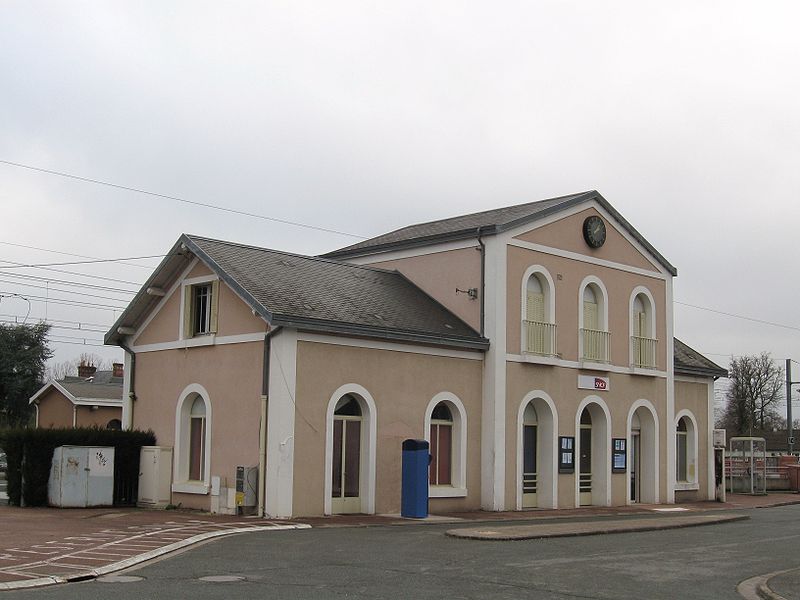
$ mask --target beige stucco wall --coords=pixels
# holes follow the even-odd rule
[[[457,293],[456,288],[464,291],[475,287],[481,295],[481,264],[479,246],[474,247],[435,253],[395,260],[373,263],[369,266],[399,271],[434,298],[476,330],[480,329],[480,300],[471,298],[465,293]]]
[[[615,226],[604,217],[593,207],[570,216],[567,216],[551,224],[542,226],[517,236],[520,240],[603,259],[649,270],[658,271],[651,262],[617,230]],[[588,246],[583,237],[583,223],[586,218],[593,215],[602,217],[606,224],[607,235],[605,243],[600,248],[594,249]]]
[[[265,321],[252,313],[251,309],[224,282],[220,281],[219,288],[218,323],[217,336],[228,336],[262,332],[266,332],[268,327]],[[181,305],[181,286],[177,286],[171,296],[167,298],[164,304],[135,340],[135,345],[139,346],[148,344],[170,342],[178,339],[183,312]],[[198,263],[189,274],[188,278],[211,276],[211,272],[204,264]]]
[[[475,509],[480,506],[481,371],[483,361],[314,343],[300,341],[298,345],[294,459],[293,513],[297,515],[323,515],[324,497],[326,417],[328,405],[334,392],[343,385],[353,383],[363,386],[375,400],[377,416],[376,512],[381,513],[399,513],[401,497],[401,444],[405,438],[424,438],[424,421],[426,409],[433,396],[446,390],[456,395],[464,405],[467,415],[468,440],[466,481],[468,492],[467,498],[431,498],[430,509],[434,512]]]
[[[133,411],[133,424],[135,428],[154,429],[158,445],[174,447],[176,410],[183,391],[189,384],[199,384],[206,390],[212,407],[211,424],[211,462],[210,475],[224,477],[232,488],[235,480],[235,466],[240,465],[252,466],[258,464],[260,406],[263,366],[263,342],[244,343],[140,353],[136,358],[136,373],[135,392],[137,397]],[[172,500],[174,504],[181,503],[185,507],[210,509],[209,495],[181,494],[175,493]]]
[[[506,442],[506,484],[505,493],[507,510],[515,510],[517,478],[517,439],[519,434],[518,415],[523,400],[528,393],[537,390],[543,391],[551,397],[558,410],[558,436],[576,436],[576,417],[578,405],[588,396],[593,395],[600,397],[608,407],[611,419],[611,438],[628,438],[628,416],[633,403],[641,399],[649,400],[656,410],[659,421],[659,493],[664,501],[667,481],[666,474],[665,420],[666,416],[666,379],[662,377],[606,373],[610,380],[609,391],[597,392],[590,390],[578,389],[578,375],[594,373],[543,365],[508,363],[507,369]],[[575,474],[558,474],[558,507],[563,508],[575,507],[575,478],[579,476],[577,466]],[[626,505],[628,497],[628,483],[626,475],[611,473],[611,505]],[[547,484],[540,480],[540,486]]]
[[[52,388],[38,398],[39,409],[38,426],[43,428],[73,427],[73,403],[57,389]]]
[[[112,407],[98,406],[97,410],[92,410],[90,406],[85,406],[81,405],[77,407],[77,417],[76,422],[78,427],[88,427],[97,426],[102,428],[106,428],[109,422],[113,419],[121,420],[121,415],[122,411],[121,407]]]
[[[594,275],[602,281],[608,293],[608,323],[611,336],[611,364],[630,367],[630,342],[631,294],[636,287],[643,286],[649,290],[655,300],[657,350],[656,355],[657,366],[662,371],[666,370],[666,282],[661,279],[517,247],[509,246],[507,265],[507,352],[519,355],[521,348],[522,294],[524,273],[530,266],[541,265],[548,270],[555,286],[555,317],[557,341],[557,351],[565,360],[578,361],[578,334],[579,312],[582,308],[582,300],[579,296],[580,286],[586,276]]]
[[[698,428],[698,443],[696,464],[699,489],[695,491],[686,491],[676,490],[676,502],[685,502],[708,499],[708,459],[709,443],[714,442],[709,439],[708,401],[710,380],[697,379],[693,380],[680,380],[676,377],[675,386],[675,415],[679,414],[681,410],[687,409],[694,415]]]

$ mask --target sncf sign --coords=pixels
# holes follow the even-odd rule
[[[583,375],[579,375],[578,380],[578,389],[585,389],[601,391],[608,391],[610,388],[610,382],[608,377],[600,377]]]

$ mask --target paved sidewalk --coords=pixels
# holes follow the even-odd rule
[[[618,533],[650,531],[708,525],[745,520],[749,519],[748,515],[734,514],[697,514],[688,516],[665,516],[619,520],[604,519],[585,522],[553,522],[528,525],[502,525],[488,524],[480,527],[451,529],[445,533],[451,537],[475,540],[498,541],[506,541],[594,535]]]
[[[211,515],[199,513],[126,509],[65,509],[0,507],[3,534],[0,540],[0,589],[17,589],[87,579],[118,571],[211,538],[245,532],[309,528],[303,524]]]

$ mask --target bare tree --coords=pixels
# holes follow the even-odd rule
[[[783,368],[777,365],[768,352],[763,352],[759,355],[745,356],[731,359],[729,370],[729,386],[726,396],[727,403],[721,421],[721,425],[740,434],[751,433],[755,430],[763,431],[775,424],[780,417],[778,413],[778,404],[784,398],[783,389]]]
[[[86,365],[95,366],[99,371],[106,370],[111,370],[113,361],[104,358],[96,354],[84,352],[76,358],[70,360],[52,364],[47,367],[46,374],[46,379],[50,381],[61,380],[68,376],[78,376],[78,365]]]

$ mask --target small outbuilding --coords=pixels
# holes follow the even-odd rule
[[[67,376],[62,379],[48,382],[31,397],[30,403],[34,405],[36,412],[36,427],[48,428],[69,427],[86,427],[97,426],[102,428],[121,429],[123,378],[123,364],[115,363],[111,371],[97,371],[94,366],[81,365],[78,369],[78,376]]]

